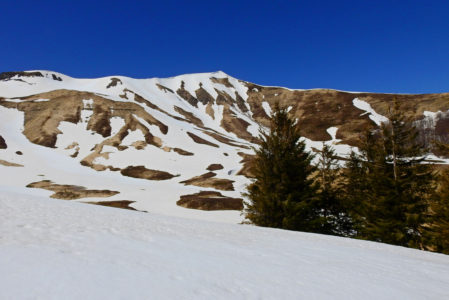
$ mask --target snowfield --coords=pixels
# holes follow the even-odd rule
[[[377,243],[321,235],[262,228],[246,225],[218,223],[123,210],[68,201],[55,200],[29,194],[19,193],[16,189],[3,187],[0,196],[0,279],[2,283],[0,299],[449,299],[449,256]]]

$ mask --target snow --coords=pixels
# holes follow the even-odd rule
[[[370,104],[364,101],[357,98],[353,99],[353,105],[357,108],[366,112],[360,115],[367,114],[369,114],[369,118],[373,121],[379,126],[383,123],[388,122],[388,118],[379,114],[372,108]]]
[[[169,217],[151,213],[143,213],[27,195],[8,189],[0,194],[0,259],[1,299],[225,299],[449,299],[449,256],[371,242],[313,234],[255,227],[246,225],[226,224]]]
[[[262,104],[262,106],[267,116],[271,117],[272,110],[268,102],[267,101],[263,101]]]

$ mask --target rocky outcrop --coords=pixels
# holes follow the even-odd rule
[[[179,182],[188,185],[192,185],[202,187],[207,187],[225,191],[232,191],[234,190],[233,183],[234,181],[228,179],[224,179],[216,178],[215,177],[217,174],[213,172],[209,172],[204,174],[203,174],[184,181]]]
[[[7,146],[6,142],[2,136],[0,134],[0,149],[7,149]]]
[[[39,188],[48,190],[56,192],[49,197],[53,198],[67,200],[72,200],[91,197],[109,197],[120,193],[118,191],[102,190],[89,190],[84,187],[80,186],[72,185],[66,185],[56,184],[48,180],[42,180],[44,181],[34,182],[29,184],[25,187],[32,188]]]
[[[177,201],[177,205],[187,208],[212,211],[211,210],[243,210],[243,200],[239,198],[234,198],[223,196],[220,192],[206,191],[200,191],[199,193],[181,196],[180,200]]]
[[[145,179],[150,180],[167,180],[180,175],[174,175],[167,172],[163,171],[148,169],[143,166],[128,166],[127,168],[123,169],[120,171],[122,175],[130,177]]]

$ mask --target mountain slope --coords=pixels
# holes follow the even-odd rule
[[[61,199],[100,203],[172,215],[232,222],[242,221],[238,210],[242,205],[241,194],[251,175],[249,165],[252,152],[251,147],[256,145],[259,130],[268,125],[271,110],[277,102],[289,108],[298,119],[310,150],[321,149],[323,142],[332,144],[342,158],[357,144],[357,135],[369,126],[376,126],[383,120],[394,97],[399,99],[408,113],[414,117],[422,128],[422,139],[448,140],[449,118],[449,94],[401,95],[353,93],[322,89],[310,90],[294,90],[277,87],[265,87],[236,79],[222,72],[183,75],[170,78],[135,79],[119,76],[90,79],[77,79],[52,71],[2,72],[0,79],[0,168],[2,175],[1,188],[14,187],[32,189],[36,193]],[[184,207],[210,211],[188,210]]]
[[[286,299],[447,299],[449,295],[449,256],[371,242],[313,234],[239,225],[199,221],[66,202],[26,195],[12,191],[3,191],[0,195],[0,250],[1,280],[0,299],[13,299],[43,298],[48,299],[96,299],[100,298],[117,299],[167,298],[186,299]]]

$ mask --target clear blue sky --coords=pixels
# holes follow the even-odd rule
[[[75,77],[96,77],[112,75],[121,75],[138,78],[165,77],[188,73],[221,70],[237,78],[265,85],[276,85],[294,88],[330,88],[358,91],[415,93],[449,92],[449,1],[382,0],[374,1],[275,1],[234,1],[230,0],[186,1],[161,0],[157,1],[83,1],[27,1],[2,1],[0,8],[0,71],[43,69],[57,71]]]

